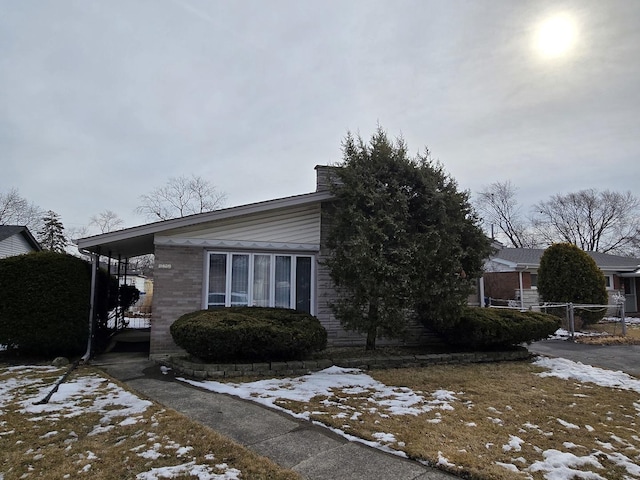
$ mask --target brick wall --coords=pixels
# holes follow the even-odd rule
[[[519,272],[484,272],[484,282],[485,296],[497,299],[515,299],[515,292],[520,289]],[[526,290],[531,289],[531,276],[529,272],[522,272],[523,288]]]
[[[182,314],[201,309],[202,305],[204,248],[188,247],[162,246],[158,245],[155,249],[153,312],[150,349],[152,355],[159,356],[183,351],[175,345],[170,334],[169,327]]]
[[[322,165],[318,165],[315,167],[316,173],[316,191],[325,191],[330,189],[330,185],[333,183],[340,182],[336,174],[336,169],[341,167]]]

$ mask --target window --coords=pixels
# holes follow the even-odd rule
[[[309,255],[287,255],[263,253],[246,253],[210,252],[207,264],[207,295],[206,308],[216,308],[247,305],[267,307],[292,308],[313,314],[313,257]]]
[[[233,254],[231,263],[231,306],[247,306],[249,297],[249,270],[249,255],[241,254],[243,255]]]
[[[536,273],[532,273],[530,274],[531,284],[531,288],[533,289],[537,289],[538,278],[538,274]]]
[[[271,277],[270,273],[271,269],[271,255],[254,255],[253,299],[253,305],[261,307],[267,307],[270,303],[270,293]]]
[[[208,304],[209,308],[214,307],[225,307],[226,283],[226,262],[227,256],[224,254],[212,254],[209,258],[209,275]]]
[[[609,290],[613,289],[614,284],[612,275],[606,275],[604,276],[605,280],[605,285],[607,290]]]

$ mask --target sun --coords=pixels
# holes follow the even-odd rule
[[[542,56],[548,58],[553,58],[560,57],[568,53],[575,44],[577,37],[577,30],[575,22],[569,15],[563,14],[559,14],[545,20],[538,25],[535,35],[535,50]]]

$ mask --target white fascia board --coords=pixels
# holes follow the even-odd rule
[[[640,277],[640,268],[634,271],[622,273],[618,273],[618,276],[621,277]]]
[[[619,266],[615,267],[611,266],[602,266],[598,265],[599,269],[604,272],[607,272],[611,274],[622,273],[632,273],[637,271],[640,267],[640,265],[624,267]]]
[[[519,267],[519,264],[501,258],[495,257],[489,259],[490,262],[494,262],[511,268],[515,269]]]

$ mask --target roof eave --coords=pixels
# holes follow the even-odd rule
[[[294,196],[281,198],[223,209],[194,215],[147,224],[85,238],[77,239],[78,250],[96,253],[105,255],[109,253],[125,257],[129,257],[153,253],[153,239],[156,234],[167,231],[250,214],[303,205],[330,200],[334,196],[328,191],[320,191]]]

